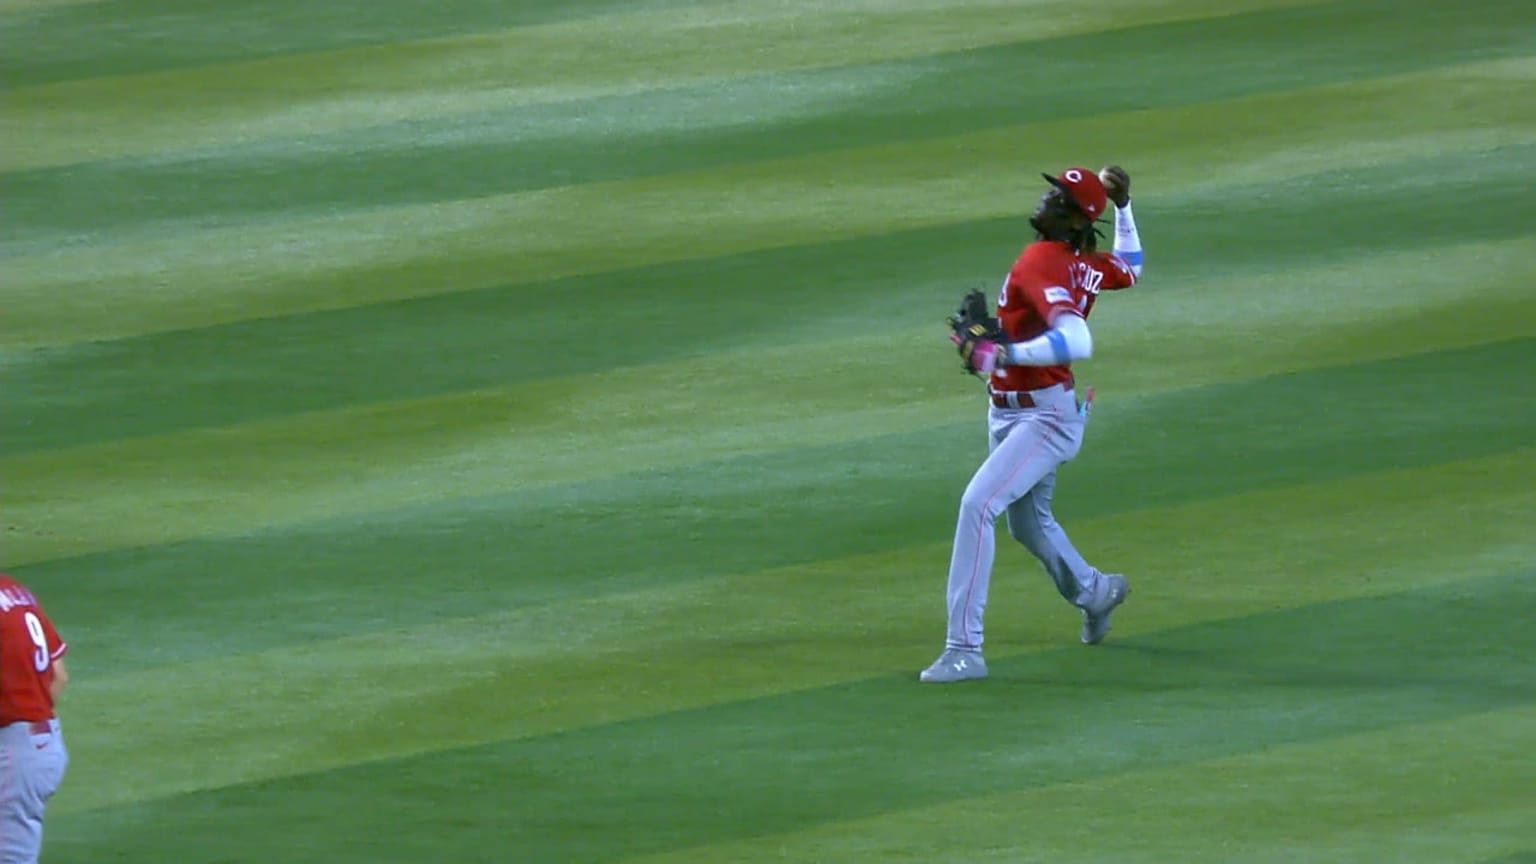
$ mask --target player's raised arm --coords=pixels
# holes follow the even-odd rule
[[[1138,278],[1142,273],[1143,251],[1131,206],[1130,191],[1130,179],[1128,173],[1118,165],[1109,165],[1100,170],[1099,175],[1108,197],[1115,207],[1113,252],[1127,264]]]

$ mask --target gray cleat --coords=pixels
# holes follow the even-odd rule
[[[1083,608],[1083,623],[1081,633],[1081,641],[1088,645],[1100,644],[1111,629],[1111,614],[1126,598],[1130,591],[1128,580],[1121,574],[1104,574],[1101,593],[1093,602]]]
[[[920,673],[920,681],[927,683],[949,683],[984,678],[988,675],[986,664],[979,651],[968,651],[956,649],[946,649],[932,665]]]

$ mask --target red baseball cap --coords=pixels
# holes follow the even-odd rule
[[[1057,176],[1041,174],[1046,180],[1066,193],[1077,205],[1080,210],[1092,220],[1096,220],[1105,210],[1107,203],[1107,194],[1101,181],[1095,172],[1081,167],[1070,167]]]

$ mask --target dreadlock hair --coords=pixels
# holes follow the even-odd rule
[[[1066,239],[1078,252],[1091,253],[1096,252],[1098,239],[1105,236],[1102,231],[1097,228],[1095,223],[1090,223],[1080,230],[1074,232]]]
[[[1059,237],[1050,236],[1033,222],[1038,239],[1059,240],[1066,242],[1080,253],[1091,253],[1097,250],[1097,240],[1105,236],[1093,223],[1086,224],[1083,228],[1069,231]]]

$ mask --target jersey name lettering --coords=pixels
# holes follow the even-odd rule
[[[1088,294],[1095,295],[1099,293],[1101,285],[1104,279],[1104,273],[1084,261],[1074,261],[1071,266],[1073,277],[1076,287]]]
[[[35,599],[26,591],[17,587],[0,588],[0,612],[7,611],[17,606],[35,606]]]

